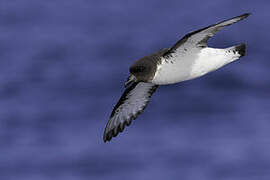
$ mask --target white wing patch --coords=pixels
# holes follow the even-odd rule
[[[105,129],[104,136],[104,142],[111,140],[111,138],[117,136],[118,133],[123,131],[126,125],[129,126],[131,123],[132,119],[136,119],[138,115],[142,112],[149,102],[151,96],[154,92],[158,86],[151,83],[148,83],[140,82],[138,83],[134,83],[128,87],[126,89],[118,102],[114,108]]]

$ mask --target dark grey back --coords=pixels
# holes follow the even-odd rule
[[[131,65],[130,69],[130,73],[134,75],[137,79],[139,81],[148,82],[152,80],[155,74],[157,67],[157,65],[161,63],[161,58],[164,54],[164,53],[168,51],[168,49],[167,48],[158,51],[154,53],[144,57],[136,61]]]

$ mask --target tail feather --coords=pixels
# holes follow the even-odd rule
[[[243,42],[242,44],[235,46],[234,49],[240,56],[240,57],[245,56],[246,50],[246,46]]]
[[[241,44],[227,48],[226,51],[229,55],[230,53],[231,58],[232,56],[234,60],[235,58],[237,59],[243,56],[245,56],[246,50],[246,45],[243,43],[241,43]]]

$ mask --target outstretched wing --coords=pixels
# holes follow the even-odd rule
[[[117,136],[118,133],[123,131],[125,127],[125,126],[129,126],[131,123],[132,119],[136,119],[138,115],[142,112],[149,102],[151,96],[155,91],[158,86],[151,83],[147,83],[141,82],[138,83],[136,82],[127,87],[120,99],[114,108],[112,112],[109,120],[107,123],[105,130],[103,140],[104,138],[104,142],[109,141],[112,139],[110,138]]]
[[[164,54],[164,56],[169,55],[169,54],[174,52],[180,48],[184,49],[188,49],[194,47],[207,47],[207,43],[208,39],[218,32],[221,29],[225,26],[228,26],[242,20],[246,18],[251,14],[247,13],[242,15],[241,15],[215,24],[209,26],[198,30],[196,31],[191,32],[187,34],[173,46]]]

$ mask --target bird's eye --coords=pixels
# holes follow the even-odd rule
[[[137,73],[142,72],[146,69],[145,68],[144,66],[138,66],[131,68],[130,72],[131,71],[133,73]]]

